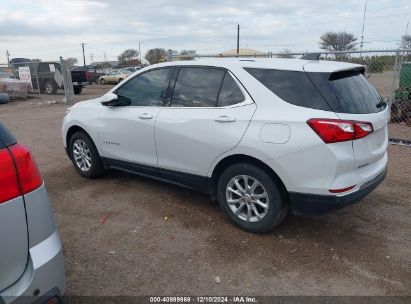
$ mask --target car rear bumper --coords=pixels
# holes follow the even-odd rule
[[[387,171],[386,167],[382,172],[373,179],[364,184],[355,192],[340,196],[332,195],[322,195],[290,192],[289,194],[291,206],[291,213],[297,215],[320,215],[335,210],[337,210],[356,203],[360,201],[376,188],[385,178]]]
[[[11,286],[0,292],[0,304],[16,303],[32,303],[53,293],[53,296],[63,295],[65,291],[65,284],[64,263],[62,251],[62,246],[58,232],[54,223],[52,211],[45,184],[24,196],[28,228],[29,240],[28,258],[25,269],[20,278]]]

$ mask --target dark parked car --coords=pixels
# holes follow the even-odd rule
[[[32,84],[34,90],[38,90],[39,86],[41,92],[49,95],[56,94],[58,89],[64,89],[63,79],[62,75],[62,71],[60,63],[54,62],[19,61],[14,63],[12,59],[11,64],[14,69],[14,77],[19,78],[19,74],[18,69],[21,67],[30,67],[31,80]],[[88,84],[87,76],[85,71],[71,71],[71,75],[72,79],[74,94],[80,94],[84,86]]]

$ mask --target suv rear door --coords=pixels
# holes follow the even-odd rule
[[[308,73],[308,74],[327,101],[339,117],[341,119],[368,122],[373,125],[373,132],[365,137],[353,141],[353,148],[357,169],[365,169],[383,158],[386,152],[388,141],[388,130],[387,125],[389,118],[389,108],[375,88],[368,81],[364,75],[364,70],[356,68],[351,70],[339,71],[332,73]]]
[[[23,273],[25,269],[28,257],[28,238],[26,216],[23,196],[19,195],[16,196],[15,186],[18,181],[17,175],[12,173],[15,172],[15,165],[8,147],[16,143],[14,137],[0,123],[0,183],[1,187],[0,192],[0,292],[18,280]]]
[[[195,183],[199,176],[205,177],[212,162],[221,154],[235,147],[243,136],[256,109],[255,105],[229,71],[220,68],[196,66],[184,66],[176,70],[167,93],[166,105],[161,110],[157,118],[155,128],[155,139],[157,150],[159,173],[162,177],[186,184]],[[198,189],[198,184],[190,185]],[[187,175],[192,177],[187,180]]]

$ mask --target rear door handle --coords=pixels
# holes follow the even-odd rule
[[[153,117],[153,116],[147,113],[143,113],[138,116],[140,119],[152,119]]]
[[[215,119],[216,122],[234,122],[237,120],[233,117],[231,117],[224,115],[222,115]]]

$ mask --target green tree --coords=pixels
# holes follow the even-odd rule
[[[165,49],[161,48],[153,48],[155,49],[150,49],[146,54],[144,58],[151,64],[153,64],[167,61],[167,53]]]

